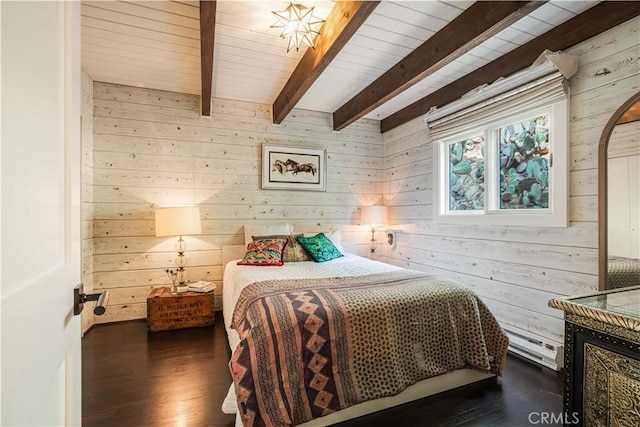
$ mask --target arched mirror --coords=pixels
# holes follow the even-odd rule
[[[640,91],[621,106],[613,115],[605,127],[599,143],[598,184],[599,204],[598,208],[599,228],[599,290],[631,286],[640,284]]]

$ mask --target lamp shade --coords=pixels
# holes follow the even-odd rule
[[[155,214],[155,226],[156,236],[177,236],[199,234],[201,233],[200,211],[198,207],[188,206],[190,207],[173,207],[156,209]]]
[[[364,224],[379,225],[383,225],[387,224],[388,218],[388,210],[386,206],[377,206],[366,206],[362,207],[362,223]]]

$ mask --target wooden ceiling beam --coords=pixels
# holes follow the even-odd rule
[[[314,41],[315,49],[308,48],[272,106],[273,123],[280,124],[312,85],[346,44],[380,2],[376,1],[338,1],[335,5],[320,30],[320,34]]]
[[[215,0],[202,0],[200,3],[200,36],[201,58],[201,116],[211,116],[212,89],[213,69],[214,47],[215,30],[216,8],[217,5]]]
[[[604,1],[551,30],[463,77],[411,104],[386,118],[381,121],[381,132],[386,132],[426,113],[434,106],[438,107],[456,100],[469,91],[481,85],[493,82],[499,78],[508,76],[531,65],[536,58],[546,49],[553,51],[564,50],[618,25],[640,14],[640,2],[618,1]]]
[[[545,1],[477,1],[399,62],[333,113],[334,130],[341,130],[355,121],[453,61],[545,3]]]

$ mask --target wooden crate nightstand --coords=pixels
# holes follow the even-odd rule
[[[205,293],[189,292],[175,294],[171,294],[169,287],[160,287],[152,290],[147,299],[147,319],[148,331],[152,332],[192,327],[208,326],[213,325],[215,321],[214,314],[214,292]]]

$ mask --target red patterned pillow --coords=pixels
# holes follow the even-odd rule
[[[246,253],[243,260],[239,261],[238,265],[271,266],[282,266],[284,262],[283,252],[288,242],[288,238],[269,238],[256,240],[248,244]]]
[[[312,259],[307,253],[303,247],[295,240],[299,237],[303,237],[303,234],[298,234],[296,235],[280,235],[258,236],[252,236],[253,240],[269,239],[273,239],[277,238],[282,239],[288,239],[288,242],[285,248],[283,261],[286,263],[290,262],[307,261],[312,261]]]

